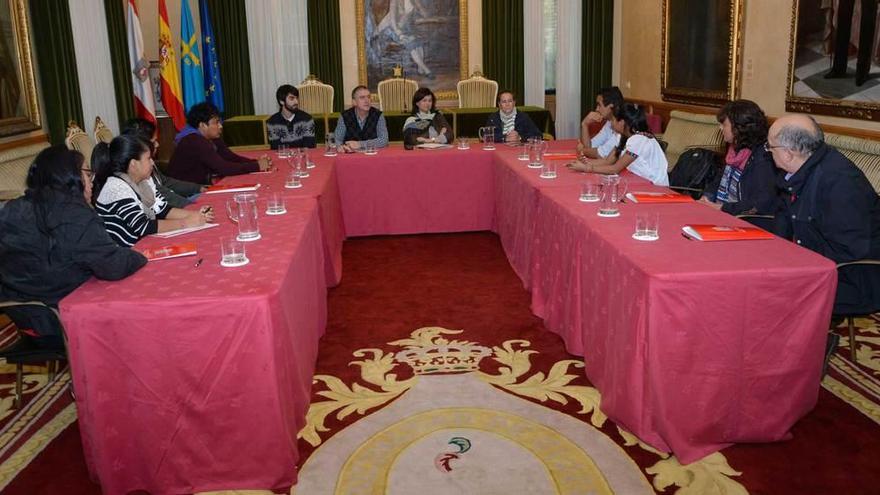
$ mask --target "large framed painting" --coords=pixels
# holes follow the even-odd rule
[[[0,137],[29,132],[41,128],[41,122],[32,55],[29,29],[27,0],[0,0]]]
[[[439,99],[457,99],[456,86],[458,81],[467,78],[468,56],[467,0],[356,0],[356,11],[359,77],[360,84],[366,85],[375,93],[379,82],[390,77],[401,77],[414,80],[421,86],[430,87]]]
[[[829,115],[866,120],[880,120],[880,36],[877,31],[880,20],[877,1],[845,0],[793,0],[791,20],[792,24],[786,99],[786,111]]]
[[[661,57],[661,92],[663,100],[677,102],[718,106],[739,96],[740,63],[744,12],[744,0],[663,0],[662,7],[663,19]]]

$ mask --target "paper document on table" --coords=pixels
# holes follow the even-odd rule
[[[451,148],[452,146],[448,144],[436,143],[423,143],[416,146],[417,148],[426,149],[442,149]]]
[[[152,236],[162,238],[169,238],[189,233],[211,228],[218,226],[220,224],[212,223],[207,223],[197,227],[193,227],[183,228],[165,232],[160,233],[152,234]]]
[[[239,192],[254,191],[260,188],[261,184],[257,183],[255,184],[225,185],[213,185],[208,187],[204,193],[205,194],[226,193],[235,192]]]

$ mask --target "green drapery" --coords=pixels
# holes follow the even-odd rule
[[[32,37],[36,54],[36,62],[43,99],[45,119],[44,127],[49,136],[49,142],[56,145],[64,142],[67,121],[74,120],[84,127],[82,107],[68,2],[53,0],[31,0],[29,3],[34,36]]]
[[[340,112],[343,107],[343,98],[348,89],[343,87],[339,1],[308,0],[307,9],[309,56],[309,71],[322,81],[334,87],[334,94],[333,109]]]
[[[517,101],[521,103],[524,99],[524,44],[523,31],[524,25],[523,0],[482,0],[482,19],[483,71],[487,78],[496,80],[499,85],[499,90],[507,89],[515,92]]]
[[[245,0],[208,0],[209,14],[213,25],[224,95],[225,117],[254,114],[253,94],[251,78]]]
[[[114,91],[120,128],[130,119],[136,116],[133,98],[132,75],[130,68],[127,39],[126,13],[123,3],[119,0],[104,0],[104,6],[109,42],[112,75],[114,83]]]
[[[581,94],[582,110],[586,111],[594,107],[595,96],[601,88],[611,85],[613,32],[613,0],[591,0],[582,3],[582,17],[581,72]]]

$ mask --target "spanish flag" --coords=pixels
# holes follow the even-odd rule
[[[174,53],[171,34],[165,0],[159,0],[159,54],[161,69],[161,100],[166,112],[171,118],[175,127],[179,131],[185,126],[186,122],[184,109],[182,101],[182,94],[177,64],[178,60]]]

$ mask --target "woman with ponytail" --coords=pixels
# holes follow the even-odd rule
[[[587,159],[584,163],[576,162],[567,165],[570,169],[583,172],[593,172],[603,174],[617,174],[627,169],[631,172],[648,180],[657,185],[664,186],[669,186],[667,170],[668,166],[665,154],[654,136],[648,130],[647,120],[643,107],[633,103],[625,103],[618,108],[614,108],[611,124],[614,131],[620,134],[620,141],[614,153],[615,157],[610,164],[599,160]]]
[[[146,264],[146,259],[136,251],[118,246],[107,233],[102,221],[89,204],[91,193],[91,172],[80,153],[57,144],[40,152],[28,171],[26,195],[8,203],[0,212],[0,301],[40,301],[50,306],[57,306],[58,301],[93,276],[106,280],[118,280],[130,275]],[[63,345],[59,322],[52,312],[41,306],[17,306],[4,309],[21,329],[33,329],[34,342],[40,346],[57,348]]]
[[[149,144],[132,135],[120,135],[108,143],[99,143],[92,153],[92,168],[95,174],[95,180],[92,200],[111,237],[121,246],[132,246],[142,237],[155,233],[200,226],[213,219],[213,214],[206,206],[200,210],[190,211],[171,207],[157,189],[151,176],[154,165]]]

